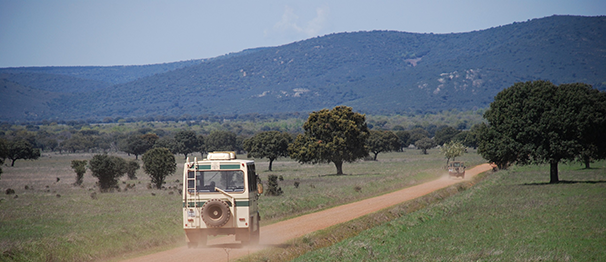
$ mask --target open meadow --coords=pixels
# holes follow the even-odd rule
[[[17,161],[14,167],[3,167],[4,172],[0,179],[0,187],[3,193],[10,187],[16,193],[9,195],[3,194],[0,198],[0,248],[2,261],[86,261],[112,258],[120,255],[158,247],[168,247],[186,243],[182,227],[180,186],[182,178],[183,156],[177,156],[178,165],[176,174],[168,177],[165,189],[149,189],[150,178],[141,170],[137,171],[138,180],[128,180],[125,175],[120,182],[121,190],[110,193],[99,193],[95,185],[96,179],[87,171],[82,187],[73,186],[76,174],[70,167],[71,160],[90,160],[94,154],[67,154],[45,153],[40,159],[33,161]],[[267,171],[268,162],[264,159],[257,160],[257,170],[265,183],[269,174],[281,176],[279,184],[285,194],[278,196],[262,196],[260,202],[262,224],[268,224],[291,217],[378,195],[438,178],[446,173],[442,168],[446,161],[436,148],[422,156],[418,150],[380,154],[377,161],[362,161],[344,164],[344,176],[335,176],[334,164],[302,165],[289,159],[275,160],[272,172]],[[473,151],[457,159],[467,161],[469,166],[476,165],[485,161]],[[125,154],[117,155],[127,159],[135,159]]]

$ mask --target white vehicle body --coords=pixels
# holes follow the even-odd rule
[[[253,160],[237,160],[234,152],[213,152],[208,154],[207,158],[199,162],[195,157],[192,163],[188,158],[184,164],[183,185],[183,227],[187,237],[189,247],[204,246],[206,245],[208,235],[236,235],[236,240],[246,244],[250,243],[255,244],[259,241],[259,223],[258,200],[260,191],[257,184],[258,180]]]

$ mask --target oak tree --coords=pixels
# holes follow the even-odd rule
[[[25,140],[18,139],[16,140],[12,140],[7,142],[6,149],[6,157],[12,161],[10,166],[14,166],[15,161],[19,159],[29,160],[33,160],[38,159],[41,155],[40,148],[34,148],[32,144]]]
[[[417,148],[422,150],[422,154],[427,154],[427,150],[437,146],[434,140],[427,137],[425,137],[415,142],[415,145]]]
[[[408,131],[400,130],[399,130],[395,132],[395,134],[399,139],[400,145],[400,149],[398,150],[402,150],[405,148],[409,146],[410,134]]]
[[[125,174],[126,170],[126,160],[120,157],[114,156],[110,156],[106,154],[102,154],[100,155],[94,155],[89,164],[89,168],[92,172],[92,175],[98,179],[101,192],[106,192],[116,187],[118,183],[118,179]]]
[[[446,144],[444,143],[449,143],[452,139],[454,137],[461,132],[461,131],[449,126],[443,126],[436,131],[434,138],[436,144],[441,145]]]
[[[592,145],[603,145],[603,134],[606,124],[606,94],[583,83],[555,85],[548,81],[539,80],[515,84],[497,94],[489,109],[485,112],[484,117],[488,122],[482,130],[480,137],[480,144],[479,151],[483,157],[491,161],[507,162],[522,164],[539,164],[548,163],[550,167],[550,183],[559,183],[558,164],[563,161],[570,161],[580,156],[585,149]]]
[[[446,143],[440,148],[440,152],[447,158],[447,162],[446,165],[448,166],[450,159],[454,159],[452,160],[454,161],[456,157],[461,156],[466,151],[465,147],[462,143],[453,141]]]
[[[134,133],[129,136],[126,141],[126,148],[123,150],[127,153],[135,155],[135,159],[138,159],[138,156],[144,154],[145,152],[153,147],[158,137],[156,134],[147,134],[141,135],[143,134]]]
[[[304,133],[298,135],[294,141],[289,147],[290,157],[302,163],[334,163],[337,170],[337,175],[343,175],[342,166],[344,162],[352,162],[358,159],[368,156],[368,150],[365,146],[369,133],[365,120],[365,115],[354,112],[351,107],[342,106],[338,106],[331,110],[325,109],[310,113],[308,120],[303,124]]]
[[[205,139],[205,144],[207,152],[218,151],[235,151],[237,148],[237,137],[235,133],[230,131],[212,131]]]
[[[378,131],[372,130],[367,140],[367,146],[370,152],[374,153],[374,160],[377,161],[377,155],[382,152],[388,152],[400,150],[401,145],[399,137],[394,134],[393,132],[389,131]]]
[[[184,154],[186,159],[188,154],[193,153],[199,151],[200,141],[198,137],[194,131],[186,130],[176,132],[175,137],[176,149],[177,153]]]
[[[243,144],[244,150],[248,152],[248,157],[263,158],[269,158],[269,171],[272,170],[273,161],[280,157],[288,157],[288,146],[292,139],[291,135],[277,131],[264,131],[266,132],[261,132],[248,139],[244,140]]]
[[[174,155],[168,149],[164,148],[155,148],[146,152],[142,157],[142,159],[144,164],[143,168],[145,173],[149,175],[151,179],[153,184],[155,184],[156,188],[160,189],[166,177],[172,174],[176,171],[176,161]]]

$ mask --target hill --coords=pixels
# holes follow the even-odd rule
[[[8,68],[0,69],[1,89],[20,89],[24,96],[15,96],[11,110],[0,110],[0,120],[85,119],[167,116],[227,115],[260,113],[307,112],[344,104],[364,113],[385,114],[412,112],[430,112],[453,109],[464,110],[487,107],[497,92],[518,82],[542,79],[556,83],[585,82],[601,90],[606,90],[606,35],[606,17],[553,16],[474,32],[445,34],[424,34],[389,31],[342,33],[327,35],[276,47],[258,48],[207,60],[196,60],[157,65],[116,67],[82,67]],[[27,99],[27,93],[42,90],[50,93],[35,102],[45,104],[43,109],[35,109]],[[7,102],[3,95],[0,103]]]

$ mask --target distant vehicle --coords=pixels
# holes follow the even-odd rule
[[[183,185],[183,227],[187,237],[188,247],[207,246],[207,235],[236,235],[236,240],[246,244],[258,244],[260,229],[259,225],[260,217],[258,209],[258,200],[262,190],[255,169],[255,163],[251,160],[237,160],[234,152],[229,152],[212,152],[208,154],[207,158],[199,162],[195,157],[192,163],[188,158],[184,164]]]
[[[462,161],[453,161],[448,164],[448,169],[450,178],[451,177],[459,177],[464,178],[465,174],[465,169],[466,167]]]

